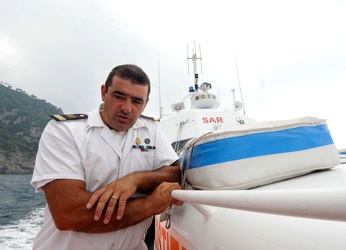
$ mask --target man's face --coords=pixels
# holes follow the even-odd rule
[[[101,114],[102,119],[108,127],[117,131],[125,131],[132,127],[145,108],[148,101],[148,86],[141,85],[137,84],[133,84],[130,80],[125,80],[118,77],[114,76],[112,80],[112,85],[108,88],[107,93],[105,85],[101,86],[102,101],[104,102],[103,110]]]

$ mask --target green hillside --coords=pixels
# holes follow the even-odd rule
[[[49,115],[58,113],[62,114],[62,110],[44,100],[38,99],[33,95],[29,95],[24,91],[20,89],[12,89],[12,86],[4,82],[0,82],[0,173],[28,173],[32,172],[35,157],[38,145],[41,134],[48,121],[50,120]]]

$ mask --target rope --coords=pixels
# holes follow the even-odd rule
[[[182,165],[184,165],[186,155],[189,151],[190,150],[185,168],[181,169],[183,170],[183,174],[182,179],[181,186],[184,190],[187,182],[187,170],[188,170],[190,165],[194,147],[197,142],[207,135],[212,133],[213,132],[209,132],[204,134],[199,137],[193,139],[189,144],[184,151],[182,158]]]

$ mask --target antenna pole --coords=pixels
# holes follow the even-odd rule
[[[202,65],[202,59],[201,50],[201,46],[199,45],[200,54],[201,66],[201,74],[203,74]]]
[[[162,116],[162,109],[163,109],[161,105],[161,91],[160,76],[160,62],[159,53],[158,56],[158,74],[159,90],[159,116],[161,120]]]
[[[233,102],[235,102],[235,89],[231,89],[231,90],[233,93]]]
[[[197,60],[202,60],[201,54],[199,58],[198,56],[197,58],[196,48],[196,44],[194,40],[194,48],[192,50],[192,57],[187,57],[188,60],[192,60],[194,73],[195,90],[197,91],[198,90],[198,86],[197,84],[198,80],[197,65]],[[201,71],[202,69],[202,63],[201,65]],[[201,53],[201,51],[199,52]]]
[[[192,59],[193,63],[194,72],[196,75],[197,71],[197,59],[196,48],[196,44],[194,40],[193,57],[192,55],[193,61]]]
[[[188,45],[187,46],[187,56],[188,70],[188,75],[189,73],[189,58],[190,60],[189,56],[189,52]]]
[[[239,76],[237,64],[236,57],[234,54],[235,61],[236,69],[238,80],[239,89],[240,89],[241,100],[243,104],[243,111],[244,115],[246,115],[245,112],[245,105],[243,99],[241,86]]]

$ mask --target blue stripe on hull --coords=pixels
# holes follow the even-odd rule
[[[209,142],[198,145],[193,149],[193,156],[190,164],[189,169],[197,168],[210,165],[226,162],[254,157],[284,153],[299,151],[329,145],[333,143],[329,130],[326,124],[315,126],[305,126],[277,131],[256,133],[234,137],[230,137]],[[186,157],[184,164],[185,169],[187,159]]]

